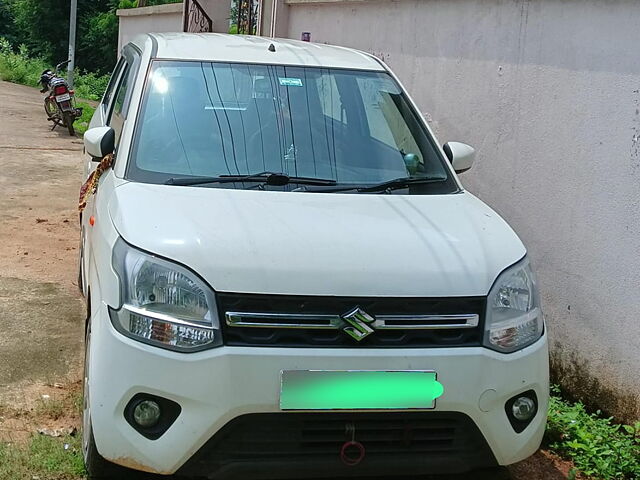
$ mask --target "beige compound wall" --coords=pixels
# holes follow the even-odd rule
[[[298,40],[302,31],[310,31],[313,41],[351,46],[376,54],[394,69],[420,106],[442,142],[452,140],[468,142],[478,149],[477,164],[461,178],[466,186],[502,214],[518,232],[528,248],[539,275],[552,346],[554,373],[567,388],[624,419],[640,418],[640,54],[640,2],[617,0],[418,0],[343,1],[280,0],[278,31]]]
[[[180,32],[184,30],[183,11],[185,7],[184,2],[154,6],[116,10],[119,18],[119,32],[118,51],[136,36],[143,33]],[[231,0],[199,0],[199,5],[212,21],[212,32],[227,33],[229,28]]]
[[[142,33],[157,32],[179,32],[183,30],[183,3],[177,3],[146,7],[116,10],[119,18],[119,28],[118,51],[136,36]]]

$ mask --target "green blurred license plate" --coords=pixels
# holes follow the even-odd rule
[[[436,373],[431,371],[328,371],[289,370],[282,371],[281,384],[280,406],[281,410],[352,410],[375,409],[434,409],[436,398],[443,394],[443,387],[437,380]]]

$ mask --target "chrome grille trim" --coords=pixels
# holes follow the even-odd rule
[[[246,312],[225,312],[226,325],[233,327],[299,329],[314,329],[337,330],[347,325],[339,315],[268,313]],[[476,328],[479,323],[479,314],[452,314],[450,315],[379,315],[375,317],[375,321],[370,324],[375,330],[419,330],[442,329],[457,329]]]
[[[226,312],[225,316],[227,325],[234,327],[269,328],[311,329],[338,329],[342,322],[340,316],[334,315],[310,314],[287,314],[265,313],[241,312]]]
[[[390,330],[395,329],[450,329],[473,328],[477,327],[479,323],[479,314],[451,314],[449,315],[384,315],[376,316],[376,320],[372,324],[373,328],[377,330],[386,329]]]

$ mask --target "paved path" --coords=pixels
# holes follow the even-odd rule
[[[0,81],[0,402],[10,397],[26,403],[25,392],[38,383],[67,382],[78,378],[82,344],[82,320],[84,307],[76,288],[76,259],[79,234],[76,208],[78,188],[81,182],[82,141],[58,126],[53,132],[44,114],[42,95],[36,89]]]

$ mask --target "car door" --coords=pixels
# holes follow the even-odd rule
[[[91,122],[91,127],[108,126],[114,128],[116,141],[116,150],[113,157],[115,162],[120,138],[126,118],[133,83],[140,61],[140,53],[128,45],[123,51],[123,55],[119,60],[102,100]],[[81,267],[79,279],[82,283],[84,293],[86,294],[87,277],[84,272],[88,272],[92,246],[91,235],[97,201],[99,193],[97,191],[95,195],[90,195],[81,216]],[[85,179],[88,178],[99,162],[87,155],[85,161]],[[102,195],[109,195],[111,192],[102,192]],[[106,174],[111,174],[110,169]]]

